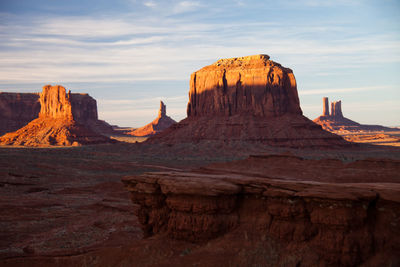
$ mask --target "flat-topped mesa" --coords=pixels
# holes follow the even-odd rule
[[[97,107],[96,102],[93,98],[86,94],[75,94],[67,93],[64,87],[57,85],[56,86],[46,85],[39,97],[40,107],[39,117],[33,120],[17,131],[8,133],[0,138],[0,144],[5,145],[44,146],[54,145],[57,146],[66,146],[87,144],[108,143],[112,141],[107,137],[102,135],[98,129],[106,127],[106,123],[97,119]]]
[[[184,143],[197,143],[205,141],[211,147],[217,143],[223,145],[233,142],[248,142],[274,146],[295,147],[340,147],[349,145],[342,138],[324,131],[303,115],[300,107],[295,77],[292,71],[269,59],[268,55],[256,55],[254,56],[222,59],[193,73],[190,80],[189,102],[187,108],[187,118],[156,135],[149,138],[146,142],[151,143],[177,144]]]
[[[287,114],[302,114],[299,102],[295,77],[291,69],[282,67],[280,64],[270,60],[268,55],[256,55],[252,56],[224,59],[221,59],[216,62],[197,71],[192,74],[190,80],[189,102],[187,108],[187,117],[229,115],[244,114],[265,117],[275,117]]]

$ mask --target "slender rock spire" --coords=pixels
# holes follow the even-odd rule
[[[329,116],[330,115],[329,112],[329,104],[328,97],[323,97],[323,114],[321,115],[325,116]]]

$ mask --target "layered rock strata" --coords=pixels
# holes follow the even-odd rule
[[[257,55],[246,57],[223,59],[192,74],[190,80],[189,102],[187,108],[187,118],[147,141],[151,143],[166,143],[171,144],[196,142],[205,140],[221,142],[238,141],[262,142],[271,145],[298,147],[331,146],[342,146],[347,144],[341,137],[323,131],[304,116],[300,107],[295,77],[292,71],[269,59],[268,55]]]
[[[66,146],[109,142],[110,139],[96,133],[92,130],[84,126],[84,123],[93,118],[97,118],[97,110],[95,101],[87,101],[93,99],[87,95],[76,95],[72,96],[70,92],[67,93],[64,87],[60,86],[52,86],[48,85],[43,87],[43,91],[40,95],[39,99],[41,108],[38,118],[30,122],[29,124],[15,132],[7,134],[0,138],[0,144],[7,145],[23,145],[28,146],[57,145]],[[84,102],[88,105],[83,105]]]
[[[172,238],[201,243],[217,238],[219,244],[225,244],[223,240],[227,237],[227,242],[247,243],[249,238],[257,239],[253,251],[265,251],[265,257],[273,252],[273,261],[266,262],[269,258],[259,258],[257,263],[263,265],[284,266],[290,257],[293,266],[360,266],[388,266],[399,262],[400,241],[396,237],[400,232],[400,179],[399,174],[400,162],[387,160],[360,161],[347,164],[333,160],[309,161],[298,158],[286,157],[257,156],[242,162],[234,162],[191,172],[170,172],[148,173],[138,176],[124,177],[122,181],[130,192],[132,201],[140,206],[136,213],[144,231],[149,236],[166,234]],[[310,180],[303,179],[302,172],[311,173],[310,164],[320,168]],[[372,172],[391,183],[381,183],[375,176],[371,176],[372,181],[362,180]],[[269,171],[269,166],[280,166],[280,171],[275,170]],[[286,170],[295,171],[298,175],[291,176]],[[344,182],[337,183],[333,180],[338,177]],[[280,165],[283,160],[286,164]],[[297,166],[296,171],[292,167]]]
[[[158,117],[150,123],[142,127],[129,132],[126,134],[130,135],[143,137],[155,135],[155,134],[159,133],[168,128],[172,125],[176,123],[177,122],[170,117],[166,115],[166,106],[161,100],[160,102],[160,108],[158,113]]]
[[[39,93],[14,93],[0,92],[0,136],[6,133],[15,131],[29,123],[31,121],[38,117],[40,110]]]

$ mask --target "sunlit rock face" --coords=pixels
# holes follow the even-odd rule
[[[271,117],[280,116],[286,114],[302,114],[297,93],[296,81],[292,70],[283,67],[279,64],[270,60],[268,55],[257,55],[251,56],[218,60],[218,61],[195,72],[191,75],[190,82],[189,101],[187,109],[187,113],[188,117],[201,116],[211,116],[220,115],[229,116],[237,114],[251,114],[256,116]]]
[[[165,143],[169,144],[206,142],[210,141],[222,144],[229,142],[252,142],[275,146],[292,147],[330,147],[348,145],[345,141],[340,137],[324,131],[317,125],[302,115],[298,97],[296,81],[292,70],[286,68],[275,62],[271,61],[267,55],[254,55],[245,57],[222,59],[193,73],[190,79],[189,101],[187,108],[187,118],[174,125],[157,135],[148,139],[147,143]]]
[[[166,115],[166,106],[161,100],[160,102],[160,108],[158,113],[158,117],[150,123],[140,128],[134,130],[130,132],[128,132],[129,135],[145,137],[146,136],[151,136],[161,132],[177,122],[170,117]]]
[[[61,146],[92,144],[110,142],[110,139],[97,133],[94,129],[97,121],[97,109],[95,100],[86,94],[79,94],[73,95],[69,92],[67,93],[64,87],[58,85],[54,86],[46,85],[40,94],[39,101],[41,107],[38,118],[32,121],[24,127],[14,132],[9,133],[0,138],[0,144],[5,145],[30,146],[46,146],[50,145]],[[94,122],[93,125],[88,122]]]
[[[396,129],[379,125],[366,125],[360,124],[343,116],[342,109],[342,104],[341,100],[331,102],[331,109],[329,113],[328,97],[323,97],[323,111],[322,115],[313,120],[315,124],[321,125],[322,128],[327,131],[340,134],[351,132],[363,132],[386,131],[396,131]]]
[[[71,94],[71,92],[66,90],[63,86],[57,85],[56,86],[46,85],[40,95],[41,110],[39,115],[42,117],[47,116],[54,118],[69,118],[73,119],[78,122],[84,123],[90,120],[98,120],[97,109],[97,105],[96,100],[87,94]]]

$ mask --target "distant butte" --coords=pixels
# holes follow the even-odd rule
[[[150,138],[145,142],[152,143],[165,143],[170,144],[206,141],[228,142],[239,141],[263,143],[269,145],[291,147],[327,147],[348,145],[341,137],[324,131],[318,126],[302,115],[297,90],[296,80],[292,71],[269,59],[269,55],[255,55],[245,57],[222,59],[193,73],[190,80],[189,102],[187,106],[187,118],[169,128],[156,136]]]
[[[16,93],[0,92],[0,136],[8,132],[12,132],[17,130],[21,128],[27,124],[31,121],[37,118],[40,111],[39,93]]]
[[[0,138],[0,144],[4,145],[31,146],[48,146],[46,145],[65,146],[101,143],[110,142],[110,139],[93,131],[84,125],[91,124],[91,121],[97,121],[97,108],[96,101],[87,94],[75,94],[67,93],[64,87],[57,85],[58,86],[45,85],[39,99],[41,108],[39,113],[39,117],[15,132],[9,133]]]
[[[129,135],[137,136],[142,137],[146,137],[154,135],[161,132],[177,122],[176,121],[166,115],[166,106],[161,100],[160,102],[160,107],[159,111],[158,116],[155,120],[148,124],[140,128],[139,128],[127,133]]]
[[[395,129],[379,125],[366,125],[360,124],[347,118],[343,116],[342,109],[341,101],[335,101],[331,103],[331,109],[329,113],[328,97],[323,97],[323,114],[317,118],[312,121],[320,125],[324,130],[329,131],[334,133],[349,132],[372,131],[393,131],[398,129]]]

